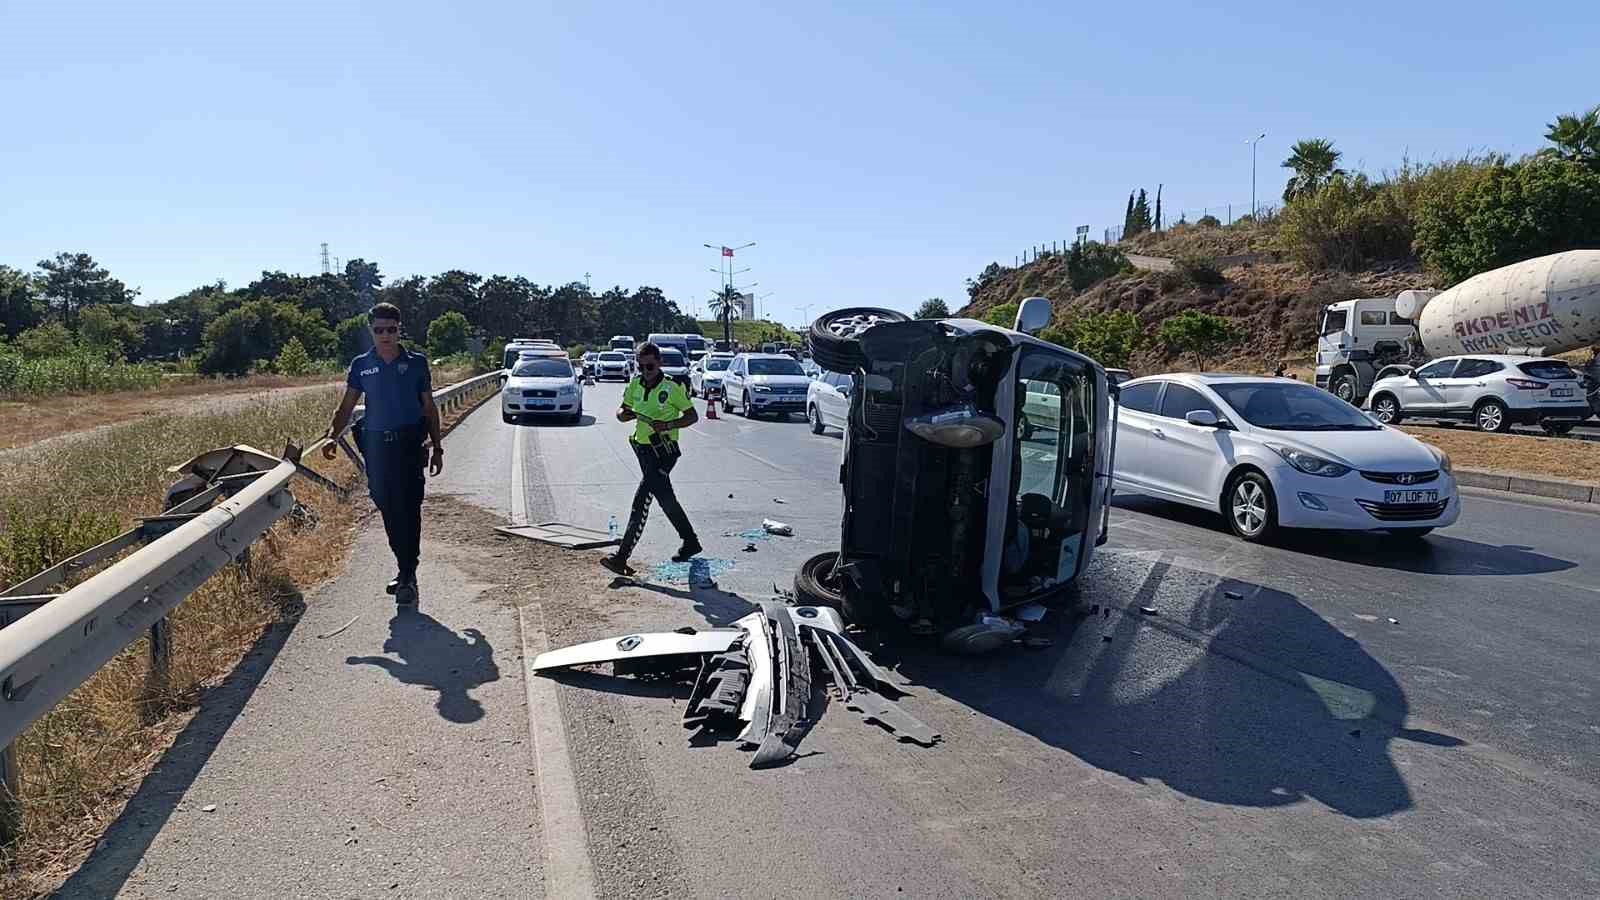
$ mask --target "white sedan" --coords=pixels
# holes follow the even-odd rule
[[[1173,374],[1134,379],[1121,386],[1114,476],[1116,489],[1221,512],[1235,535],[1250,541],[1266,540],[1280,527],[1386,532],[1412,540],[1457,521],[1459,500],[1448,455],[1398,430],[1383,426],[1333,395],[1309,385],[1285,379],[1244,376]]]
[[[581,418],[583,410],[583,391],[581,379],[570,361],[563,356],[549,357],[524,357],[518,360],[502,388],[501,399],[503,422],[513,423],[523,416],[558,416],[575,423]]]

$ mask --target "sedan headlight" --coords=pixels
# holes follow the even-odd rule
[[[1428,448],[1435,457],[1442,471],[1448,474],[1452,474],[1452,463],[1450,458],[1446,452],[1429,444]]]
[[[1268,446],[1296,469],[1307,474],[1325,477],[1340,477],[1352,471],[1349,466],[1319,457],[1296,448],[1268,443]]]
[[[771,391],[770,387],[763,385],[755,385],[751,388],[756,392],[761,393],[766,393]]]
[[[560,387],[558,390],[558,396],[574,396],[577,392],[577,387],[574,385],[566,385]]]

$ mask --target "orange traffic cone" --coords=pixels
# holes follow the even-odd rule
[[[707,413],[706,418],[709,420],[716,420],[719,418],[717,414],[717,398],[713,396],[708,399]]]

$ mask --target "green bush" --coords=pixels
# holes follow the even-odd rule
[[[1073,244],[1066,254],[1066,263],[1069,281],[1075,291],[1084,291],[1109,277],[1133,270],[1122,250],[1096,242],[1090,241],[1080,244]]]
[[[336,327],[337,358],[347,364],[356,357],[368,351],[372,346],[372,340],[365,315],[356,315],[341,321]]]
[[[1311,268],[1337,268],[1351,270],[1373,260],[1402,258],[1410,255],[1413,229],[1406,205],[1390,194],[1395,189],[1388,183],[1374,184],[1364,173],[1351,176],[1335,175],[1316,191],[1296,196],[1280,215],[1279,245],[1298,261]]]
[[[274,367],[279,374],[293,377],[305,375],[311,371],[312,361],[305,349],[297,337],[291,337],[274,362]]]
[[[1101,313],[1087,313],[1072,320],[1063,327],[1043,330],[1040,335],[1043,339],[1083,354],[1110,368],[1125,368],[1134,353],[1144,345],[1145,339],[1142,327],[1134,313],[1123,311],[1109,311]]]
[[[161,384],[162,372],[158,365],[146,363],[131,364],[118,360],[108,360],[103,354],[86,351],[74,351],[65,355],[30,359],[13,351],[0,349],[0,396],[12,399],[30,399],[69,393],[103,393],[115,391],[148,389]]]
[[[1013,302],[994,306],[983,315],[982,320],[990,324],[1006,328],[1011,328],[1015,322],[1020,303]]]
[[[1230,320],[1224,317],[1192,310],[1186,310],[1163,321],[1157,330],[1156,339],[1172,353],[1191,356],[1199,369],[1203,371],[1208,360],[1243,338],[1243,332]]]
[[[61,322],[53,321],[19,333],[15,341],[15,346],[25,358],[32,360],[54,357],[62,357],[72,355],[77,349],[77,343],[71,332]]]
[[[277,357],[292,337],[298,339],[309,357],[322,358],[331,355],[335,338],[334,332],[326,326],[320,314],[285,303],[263,300],[247,303],[214,319],[205,329],[205,349],[198,370],[205,374],[242,375]]]
[[[1182,256],[1174,261],[1174,270],[1186,280],[1195,284],[1205,286],[1212,286],[1224,284],[1226,279],[1214,258],[1202,256]]]
[[[1197,227],[1208,228],[1214,228],[1221,227],[1221,221],[1216,217],[1207,213],[1198,219],[1195,224]]]
[[[1454,282],[1488,270],[1529,258],[1584,247],[1600,247],[1600,172],[1576,162],[1553,158],[1531,158],[1516,163],[1484,165],[1456,181],[1456,190],[1431,192],[1419,198],[1416,222],[1416,247],[1425,263]]]
[[[459,312],[452,310],[436,318],[429,324],[427,331],[427,344],[429,357],[443,357],[467,351],[470,337],[470,325],[465,316]]]

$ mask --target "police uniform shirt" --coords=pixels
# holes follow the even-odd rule
[[[375,348],[352,360],[347,379],[348,387],[365,395],[365,411],[362,428],[367,431],[384,431],[419,426],[423,424],[422,394],[432,392],[431,372],[426,356],[403,348],[393,362],[385,362]]]
[[[623,404],[641,416],[637,421],[631,440],[638,444],[649,444],[653,430],[647,420],[670,421],[677,419],[694,406],[686,389],[677,382],[665,377],[655,386],[647,390],[641,377],[632,380],[624,392]],[[680,429],[675,428],[666,433],[670,440],[678,441]]]

